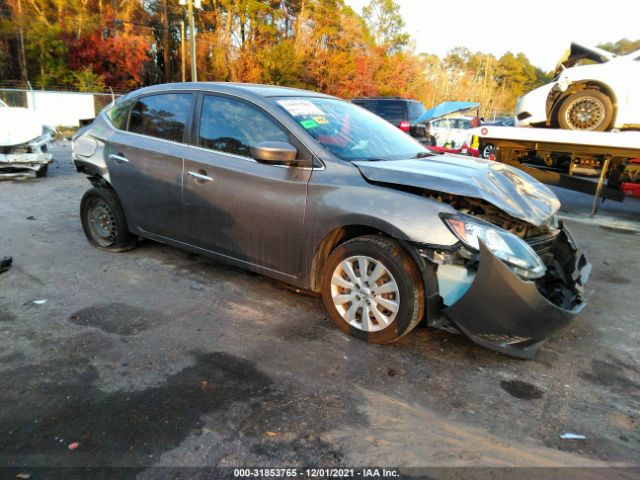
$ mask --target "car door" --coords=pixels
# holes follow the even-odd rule
[[[470,124],[470,120],[462,118],[456,118],[452,119],[451,126],[452,124],[451,135],[450,139],[453,143],[453,148],[459,148],[465,143],[469,143],[467,139],[469,134]]]
[[[311,172],[311,157],[290,133],[261,108],[239,99],[220,95],[204,94],[196,107],[194,145],[188,149],[184,162],[183,190],[184,208],[183,241],[228,257],[292,277],[300,274],[301,262],[300,248],[302,239],[307,187]],[[275,165],[258,162],[251,157],[251,147],[263,141],[276,141],[292,143],[296,146],[302,163],[298,166]]]
[[[440,147],[444,146],[449,140],[449,133],[450,129],[449,124],[449,119],[443,118],[445,119],[439,119],[432,122],[433,131],[437,141],[436,144]]]
[[[194,93],[159,93],[140,97],[134,103],[130,113],[126,131],[116,130],[109,143],[107,162],[112,184],[122,203],[130,230],[171,238],[175,237],[178,218],[182,212],[182,178],[183,158],[187,148],[184,142],[188,121],[192,116]]]

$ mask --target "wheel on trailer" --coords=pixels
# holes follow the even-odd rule
[[[577,130],[605,131],[610,128],[613,118],[613,105],[610,98],[599,90],[593,89],[585,89],[570,95],[563,101],[558,112],[558,122],[560,127],[564,129]]]
[[[385,237],[370,235],[356,238],[346,242],[338,247],[331,253],[324,266],[321,287],[324,305],[333,322],[346,333],[369,342],[378,344],[391,342],[410,332],[421,321],[424,314],[425,292],[423,281],[415,263],[396,241]]]
[[[121,252],[129,250],[135,247],[137,242],[135,237],[130,234],[122,207],[116,193],[111,189],[99,187],[94,187],[87,191],[81,199],[80,213],[83,229],[90,244],[100,249],[113,252]]]

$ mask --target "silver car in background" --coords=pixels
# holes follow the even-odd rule
[[[480,345],[518,357],[532,357],[551,334],[569,322],[583,307],[582,291],[591,268],[567,229],[555,219],[560,204],[551,191],[523,172],[498,163],[464,157],[430,154],[425,147],[381,118],[351,103],[313,92],[271,86],[221,83],[180,83],[143,88],[120,99],[73,137],[73,160],[78,171],[87,175],[93,186],[81,199],[81,222],[90,244],[112,252],[132,249],[140,236],[227,262],[321,294],[328,315],[345,332],[373,343],[391,342],[408,333],[423,319],[430,326],[463,333]]]

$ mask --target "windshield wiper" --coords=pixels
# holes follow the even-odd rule
[[[419,152],[413,157],[412,158],[416,159],[421,158],[425,158],[427,157],[434,156],[434,153],[425,151],[421,152]]]

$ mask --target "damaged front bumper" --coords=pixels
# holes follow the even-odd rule
[[[44,153],[16,153],[12,154],[0,154],[0,180],[18,180],[43,176],[47,173],[48,166],[53,160],[53,155]]]
[[[522,358],[532,358],[551,335],[569,323],[585,306],[582,291],[592,268],[566,228],[561,225],[561,230],[545,253],[540,255],[547,266],[546,276],[537,280],[524,280],[481,243],[477,273],[470,287],[459,300],[441,312],[474,342],[484,347],[512,356]]]

